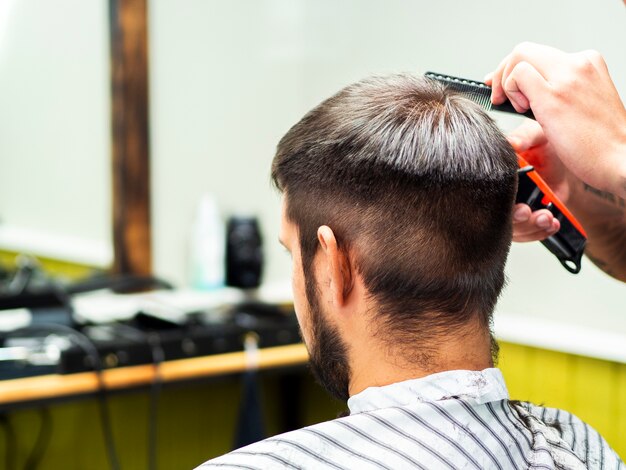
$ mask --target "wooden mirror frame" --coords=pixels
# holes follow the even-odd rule
[[[151,250],[149,132],[148,44],[147,0],[109,0],[110,28],[112,156],[113,242],[114,255],[113,272],[119,274],[150,275],[152,270]]]

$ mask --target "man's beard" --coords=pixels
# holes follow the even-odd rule
[[[321,307],[315,279],[310,273],[305,279],[305,287],[309,310],[309,324],[311,332],[311,339],[308,347],[310,358],[309,362],[311,371],[319,384],[330,394],[338,400],[347,401],[349,396],[350,369],[347,356],[347,349],[337,329],[328,322]]]

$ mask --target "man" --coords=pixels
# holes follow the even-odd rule
[[[523,42],[513,50],[487,79],[492,86],[492,101],[497,104],[508,98],[519,112],[532,110],[539,124],[530,122],[517,129],[509,138],[516,150],[523,153],[583,225],[588,235],[586,254],[599,268],[615,278],[626,282],[626,109],[610,77],[607,65],[601,55],[593,50],[569,54],[547,46]],[[548,210],[539,210],[533,213],[527,205],[519,204],[514,213],[514,241],[542,240],[559,230],[559,223]]]
[[[292,254],[295,309],[315,377],[333,396],[348,401],[349,416],[270,438],[209,461],[201,468],[420,468],[424,469],[455,468],[619,468],[620,459],[596,431],[567,412],[510,401],[500,371],[493,366],[497,348],[490,333],[491,315],[504,282],[504,266],[511,242],[513,201],[516,190],[516,154],[489,117],[471,102],[423,79],[404,75],[368,79],[345,88],[307,114],[279,143],[271,175],[284,196],[280,240]]]

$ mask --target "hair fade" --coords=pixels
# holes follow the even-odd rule
[[[477,316],[484,325],[488,323],[505,280],[504,267],[511,241],[511,215],[517,181],[517,161],[515,153],[495,124],[476,104],[430,80],[405,74],[364,79],[345,88],[310,111],[280,141],[272,166],[272,178],[276,186],[285,193],[287,218],[298,228],[304,273],[310,278],[311,264],[318,248],[317,230],[322,224],[331,227],[341,247],[350,257],[363,279],[381,326],[385,332],[392,331],[394,340],[410,343],[418,337],[425,339],[450,330]]]

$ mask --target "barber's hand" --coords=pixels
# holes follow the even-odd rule
[[[607,67],[601,55],[593,50],[570,54],[549,47],[531,43],[521,43],[508,55],[486,81],[492,86],[492,103],[499,104],[508,98],[519,113],[531,108],[547,139],[566,167],[581,180],[590,185],[626,198],[626,110],[609,75]]]
[[[539,124],[529,120],[512,132],[508,138],[514,148],[528,163],[532,165],[562,202],[566,203],[570,194],[570,187],[575,177],[569,172],[556,154],[553,148],[548,142]],[[532,212],[529,206],[525,204],[517,204],[514,209],[513,218],[513,241],[524,242],[542,240],[554,234],[560,229],[560,224],[550,211],[543,209]]]

